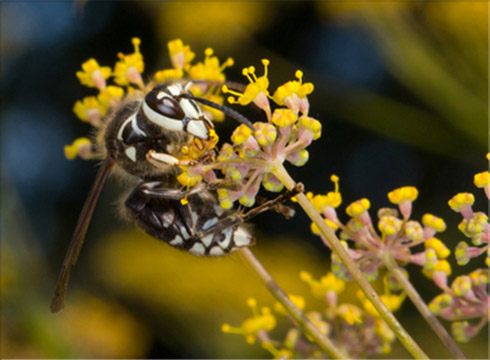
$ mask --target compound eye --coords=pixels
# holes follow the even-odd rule
[[[145,99],[145,103],[154,111],[158,114],[172,119],[178,120],[182,120],[185,118],[185,114],[183,110],[177,101],[163,90],[159,90],[155,89],[146,95]]]

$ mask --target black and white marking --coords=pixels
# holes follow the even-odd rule
[[[251,234],[241,225],[243,221],[235,211],[225,210],[220,207],[214,194],[208,191],[202,191],[190,194],[187,198],[188,203],[183,206],[180,200],[184,194],[174,189],[157,191],[158,182],[139,185],[133,190],[125,202],[125,208],[129,215],[143,231],[154,237],[162,240],[172,246],[189,252],[194,255],[201,256],[221,256],[246,246],[250,246],[253,242]]]
[[[185,89],[181,83],[177,83],[166,86],[156,87],[146,95],[142,107],[144,113],[148,120],[161,127],[171,131],[179,131],[186,132],[201,139],[205,140],[209,139],[209,128],[212,127],[211,122],[207,119],[199,106],[192,100],[185,98],[179,98],[180,95],[188,93],[186,85]]]

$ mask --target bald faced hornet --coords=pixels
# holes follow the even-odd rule
[[[271,208],[275,209],[296,193],[287,192],[244,213],[235,209],[225,210],[220,205],[214,188],[200,185],[185,191],[176,179],[180,170],[179,166],[188,164],[182,159],[182,149],[198,139],[205,143],[209,140],[214,127],[212,122],[206,117],[198,103],[213,107],[247,126],[253,128],[249,120],[231,109],[194,96],[189,90],[192,83],[174,82],[156,86],[142,98],[128,98],[113,114],[108,116],[102,128],[103,146],[101,153],[104,158],[88,197],[82,210],[60,273],[51,306],[52,313],[62,309],[71,267],[76,263],[88,226],[103,186],[114,166],[137,181],[124,202],[123,213],[146,233],[175,247],[199,256],[220,256],[253,244],[253,237],[242,224],[252,217]]]

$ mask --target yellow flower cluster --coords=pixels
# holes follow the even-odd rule
[[[141,39],[133,37],[132,42],[134,49],[133,53],[127,54],[120,53],[113,69],[106,66],[100,66],[96,59],[92,58],[83,63],[81,71],[77,71],[76,75],[82,85],[95,88],[100,92],[95,96],[88,96],[76,102],[73,108],[74,112],[80,120],[90,123],[94,127],[98,128],[102,125],[104,117],[110,109],[117,107],[126,94],[132,94],[136,92],[145,93],[153,87],[153,81],[145,84],[142,77],[145,67],[143,56],[140,50]],[[169,41],[168,46],[170,58],[173,68],[157,71],[154,76],[154,80],[159,83],[164,81],[182,79],[185,75],[188,79],[209,81],[205,85],[195,84],[190,88],[196,96],[200,96],[218,104],[223,104],[223,98],[219,92],[219,85],[210,86],[210,82],[215,81],[219,83],[225,81],[224,68],[233,65],[233,61],[230,57],[221,66],[217,57],[213,55],[213,50],[209,48],[205,50],[205,60],[194,65],[191,64],[195,56],[188,45],[184,45],[181,39]],[[96,155],[84,153],[76,149],[71,145],[67,145],[66,156],[70,159],[75,158],[77,154],[84,159],[92,158]],[[224,118],[223,112],[203,105],[203,109],[210,119],[219,121]],[[204,147],[193,146],[189,149],[182,149],[189,157],[195,159],[202,153]],[[213,147],[218,142],[216,134],[206,146]],[[87,138],[80,138],[76,145],[86,144]],[[115,85],[107,85],[107,80],[112,77]],[[182,178],[187,184],[189,179]]]
[[[460,265],[465,265],[473,258],[477,257],[486,252],[485,264],[490,267],[490,249],[489,245],[490,233],[490,227],[487,213],[475,211],[472,209],[475,199],[474,195],[470,193],[458,193],[449,200],[449,205],[455,212],[460,212],[463,218],[461,222],[458,224],[458,228],[465,236],[469,238],[474,246],[470,246],[462,240],[456,247],[455,252],[456,261]],[[490,176],[488,171],[484,171],[474,175],[474,185],[480,188],[483,188],[488,199],[490,199]],[[487,153],[486,158],[490,161],[490,153]],[[477,246],[484,245],[481,247]]]
[[[396,294],[392,294],[388,292],[379,296],[382,301],[391,312],[397,311],[401,306],[406,297],[406,293]],[[377,311],[369,300],[365,296],[359,289],[356,294],[360,300],[364,308],[371,316],[376,317],[380,317]]]
[[[297,69],[295,76],[298,80],[288,82],[283,85],[278,87],[273,96],[274,101],[279,105],[285,105],[292,109],[296,113],[304,107],[303,103],[307,100],[307,96],[313,92],[314,88],[313,83],[303,83],[302,80],[303,76],[303,72]],[[307,114],[307,110],[303,113]]]
[[[223,93],[229,93],[238,97],[236,99],[231,96],[227,98],[230,103],[238,103],[243,106],[253,103],[266,112],[268,120],[271,116],[271,111],[268,99],[270,96],[268,89],[269,86],[268,71],[269,60],[263,58],[262,63],[264,67],[264,75],[258,78],[255,73],[255,67],[251,66],[243,69],[242,74],[247,77],[250,83],[246,87],[243,93],[228,88],[225,84],[222,89]]]
[[[345,286],[345,282],[335,277],[333,273],[329,272],[326,276],[321,277],[319,281],[312,278],[311,274],[305,271],[301,271],[300,276],[301,280],[305,281],[310,286],[312,294],[316,297],[320,299],[325,299],[327,293],[332,292],[336,294],[340,294],[344,290]]]
[[[141,89],[145,88],[143,82],[141,75],[144,70],[144,63],[142,54],[140,52],[139,46],[141,42],[139,38],[133,38],[132,42],[135,51],[131,54],[125,55],[121,53],[118,54],[119,61],[117,61],[115,66],[113,75],[115,83],[121,86],[130,86],[130,84],[136,85]]]
[[[88,159],[92,158],[92,144],[89,138],[82,137],[75,140],[72,144],[64,146],[64,152],[67,159],[74,159],[77,155],[84,159]]]
[[[260,330],[270,331],[274,329],[276,325],[276,320],[274,316],[271,312],[270,308],[266,307],[262,307],[259,313],[256,300],[254,298],[250,298],[247,300],[247,304],[252,310],[253,316],[243,321],[240,327],[233,327],[227,323],[223,324],[221,328],[222,332],[227,333],[240,334],[244,336],[247,343],[251,344],[255,343],[257,334]]]

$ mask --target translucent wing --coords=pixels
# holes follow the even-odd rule
[[[79,254],[92,216],[98,199],[104,184],[106,181],[114,164],[113,160],[108,157],[101,165],[86,201],[81,212],[70,244],[61,269],[54,294],[51,304],[51,310],[53,313],[59,311],[63,308],[65,295],[67,288],[71,267],[76,263]]]

